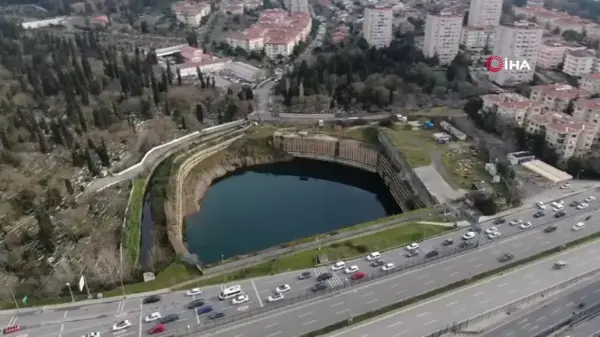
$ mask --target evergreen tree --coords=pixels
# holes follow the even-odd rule
[[[97,176],[100,174],[100,170],[97,165],[96,161],[94,159],[91,151],[87,148],[86,147],[85,154],[85,158],[87,166],[89,170],[92,175]]]
[[[35,217],[37,221],[39,231],[38,232],[38,239],[47,253],[53,253],[55,249],[55,235],[54,226],[49,215],[45,209],[40,209],[36,212]]]
[[[65,188],[67,192],[69,195],[73,195],[74,193],[74,189],[72,184],[69,179],[64,178],[66,179],[64,179]]]

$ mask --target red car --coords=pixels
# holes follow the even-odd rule
[[[166,326],[163,324],[159,324],[154,327],[150,329],[149,334],[155,334],[164,332],[166,330]]]
[[[351,277],[352,280],[359,280],[365,277],[366,276],[365,273],[361,272],[356,272],[358,273],[353,274]]]
[[[7,334],[15,332],[22,330],[21,329],[19,325],[17,325],[13,326],[7,327],[3,329],[3,334]]]

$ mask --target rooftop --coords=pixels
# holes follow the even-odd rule
[[[483,96],[482,98],[485,102],[493,104],[506,109],[526,109],[532,106],[537,104],[529,99],[521,95],[514,93],[502,93],[500,94],[492,94]]]
[[[549,84],[545,85],[540,85],[532,87],[532,92],[538,92],[548,96],[557,97],[563,99],[572,99],[578,97],[586,97],[591,95],[591,93],[585,90],[581,89],[565,84]]]
[[[546,114],[533,115],[529,117],[529,120],[537,124],[544,125],[547,131],[553,131],[559,133],[575,133],[583,131],[587,125],[585,123],[572,120],[571,116],[563,113],[548,113]]]

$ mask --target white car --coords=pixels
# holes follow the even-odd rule
[[[495,227],[491,227],[487,229],[484,231],[488,234],[490,234],[498,232],[498,229]]]
[[[561,184],[560,189],[570,189],[572,187],[571,184],[567,183],[562,185]]]
[[[500,232],[496,231],[497,232],[488,233],[488,238],[490,239],[494,239],[500,236],[501,234]]]
[[[471,231],[470,231],[466,233],[462,236],[462,239],[467,240],[473,239],[475,236],[476,235],[475,232]]]
[[[592,196],[589,196],[585,198],[585,200],[586,202],[590,202],[596,200],[596,197]]]
[[[348,274],[352,274],[358,271],[359,271],[359,270],[358,266],[354,265],[352,266],[351,266],[345,269],[345,273]]]
[[[557,207],[565,206],[564,205],[564,201],[560,200],[558,200],[553,202],[552,201],[551,205],[556,208]]]
[[[157,320],[161,318],[162,317],[160,313],[158,312],[153,312],[145,317],[145,322],[152,322]]]
[[[345,268],[345,262],[341,261],[339,261],[337,262],[331,266],[331,270],[336,271],[341,270]]]
[[[186,293],[187,296],[193,296],[200,295],[202,294],[202,290],[199,288],[195,288],[188,290]]]
[[[509,224],[512,226],[515,226],[520,224],[524,222],[523,221],[522,219],[514,219],[512,220],[511,220]]]
[[[573,226],[572,229],[573,231],[577,231],[581,230],[585,227],[585,223],[581,222],[579,222]]]
[[[281,294],[287,292],[289,292],[291,289],[290,285],[286,284],[282,285],[281,285],[276,288],[275,291],[277,294]]]
[[[131,321],[127,320],[123,320],[123,321],[117,323],[113,325],[112,330],[115,331],[119,331],[127,328],[131,326],[132,325]]]
[[[367,261],[373,261],[378,259],[381,258],[381,254],[378,252],[371,252],[367,257]]]
[[[240,294],[242,295],[239,295],[232,300],[232,304],[234,305],[241,304],[245,303],[249,301],[249,297],[245,294]]]
[[[588,208],[590,206],[586,203],[581,203],[575,207],[579,210],[584,210]]]
[[[100,332],[92,332],[88,333],[82,336],[83,337],[100,337]]]
[[[540,209],[544,210],[546,209],[546,205],[541,201],[538,201],[536,204],[536,206]]]
[[[383,271],[387,271],[385,272],[393,270],[395,267],[396,266],[392,263],[388,263],[381,267],[382,272]]]
[[[561,211],[565,208],[561,205],[554,207],[551,209],[555,212]]]
[[[280,293],[278,294],[272,295],[267,298],[267,301],[271,303],[273,302],[280,301],[284,299],[284,295]]]
[[[410,245],[406,246],[406,250],[411,251],[415,250],[419,248],[419,244],[417,243],[411,243]]]
[[[532,223],[530,222],[524,222],[526,223],[522,223],[519,227],[522,229],[527,229],[531,227],[532,227]]]

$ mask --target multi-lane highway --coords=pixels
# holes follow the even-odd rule
[[[514,319],[507,323],[481,336],[483,337],[509,337],[532,336],[570,317],[581,310],[600,302],[600,282],[595,282],[587,286],[560,297],[538,309]],[[587,261],[600,267],[600,263],[596,257],[600,257],[600,249],[597,253],[594,249],[590,249],[588,256],[582,256],[580,261]],[[579,308],[580,303],[586,304],[584,308]],[[595,331],[600,329],[597,325]],[[593,256],[593,258],[588,257]]]
[[[367,283],[340,297],[328,297],[321,300],[301,303],[288,310],[276,310],[274,314],[249,323],[216,329],[218,336],[262,336],[273,335],[292,336],[330,324],[342,318],[368,311],[462,279],[470,275],[498,267],[497,257],[506,252],[511,252],[519,259],[600,230],[600,225],[589,224],[584,230],[573,232],[570,227],[596,210],[578,211],[567,206],[567,216],[556,223],[561,226],[553,233],[547,234],[542,232],[545,223],[556,221],[549,210],[544,218],[536,219],[531,218],[537,209],[529,209],[508,218],[506,223],[496,227],[503,233],[496,242],[454,258],[440,261],[424,267]],[[187,325],[194,325],[208,321],[207,317],[197,316],[193,311],[185,309],[185,305],[194,298],[184,296],[183,291],[164,295],[161,302],[153,305],[143,305],[140,298],[85,306],[35,312],[27,314],[0,316],[0,325],[19,324],[25,328],[30,337],[43,336],[76,337],[92,331],[108,332],[112,324],[124,319],[130,319],[133,325],[121,335],[144,336],[152,325],[142,323],[143,316],[158,310],[163,314],[179,313],[181,318],[178,322],[170,323],[167,329],[186,329]],[[203,298],[228,316],[254,308],[272,305],[265,300],[279,284],[289,284],[293,290],[285,297],[298,296],[314,285],[314,277],[303,281],[296,279],[300,272],[292,272],[273,276],[238,282],[250,297],[250,302],[240,306],[233,306],[229,301],[221,302],[216,298],[222,287],[217,286],[204,288]],[[423,250],[434,248],[441,250],[455,248],[466,230],[460,230],[420,243]],[[382,253],[384,261],[400,265],[408,262],[403,249]],[[537,228],[522,230],[517,227],[512,227],[507,223],[514,218],[532,221]],[[346,262],[368,273],[375,270],[362,259]],[[330,287],[342,286],[347,276],[342,272],[337,273],[328,283]],[[565,198],[566,205],[573,200],[581,200],[590,193]],[[440,243],[448,238],[454,239],[455,245],[444,248]],[[313,275],[326,272],[327,267],[312,269]],[[600,206],[595,200],[590,206],[594,209]],[[493,225],[489,222],[481,225],[485,229]],[[503,239],[503,237],[519,232],[523,233]],[[483,237],[481,242],[487,242],[487,238]]]

